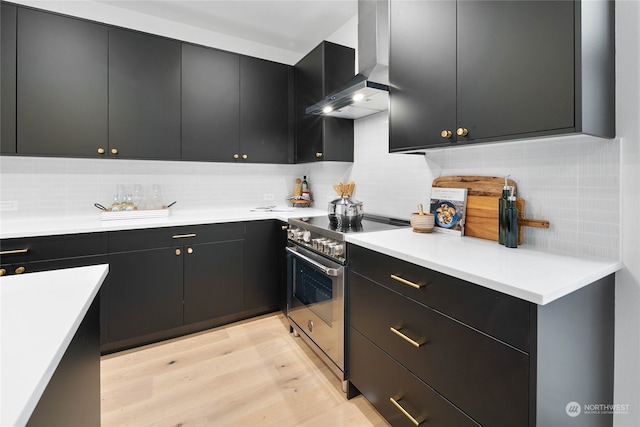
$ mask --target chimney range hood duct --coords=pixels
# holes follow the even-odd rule
[[[321,101],[305,109],[307,114],[315,114],[352,119],[356,119],[387,110],[389,102],[388,87],[389,27],[389,0],[358,0],[358,55],[359,73],[345,84],[344,88],[331,94]]]

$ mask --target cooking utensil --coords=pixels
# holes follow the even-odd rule
[[[475,176],[446,176],[433,179],[432,187],[457,188],[468,188],[465,218],[465,235],[480,238],[497,241],[499,237],[498,214],[498,201],[501,196],[504,183],[504,177]],[[541,228],[549,228],[549,220],[523,218],[525,199],[517,198],[516,203],[519,213],[518,221],[519,231],[518,244],[522,244],[525,226]],[[507,185],[516,187],[516,182],[508,178]]]

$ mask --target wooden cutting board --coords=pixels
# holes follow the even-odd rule
[[[455,188],[468,188],[465,225],[464,235],[497,241],[499,236],[498,213],[498,201],[501,196],[505,178],[484,176],[446,176],[433,179],[432,187]],[[525,226],[529,226],[541,228],[549,228],[549,222],[545,220],[528,219],[523,217],[525,200],[517,197],[516,204],[519,214],[519,231],[518,242],[522,244]],[[517,186],[513,180],[508,179],[507,184],[516,188],[517,195]]]

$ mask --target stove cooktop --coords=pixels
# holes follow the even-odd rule
[[[328,216],[321,216],[305,218],[291,218],[287,221],[293,226],[314,231],[320,234],[328,235],[334,238],[338,235],[340,240],[344,240],[344,234],[366,232],[380,231],[394,229],[401,227],[409,227],[409,221],[392,218],[366,214],[360,224],[348,226],[340,226],[334,223],[330,222]]]

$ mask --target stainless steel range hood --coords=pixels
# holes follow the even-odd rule
[[[345,87],[331,94],[321,101],[307,108],[306,113],[332,116],[352,119],[356,119],[387,110],[389,102],[388,89],[389,25],[389,0],[358,0],[358,53],[359,73],[347,83]]]

